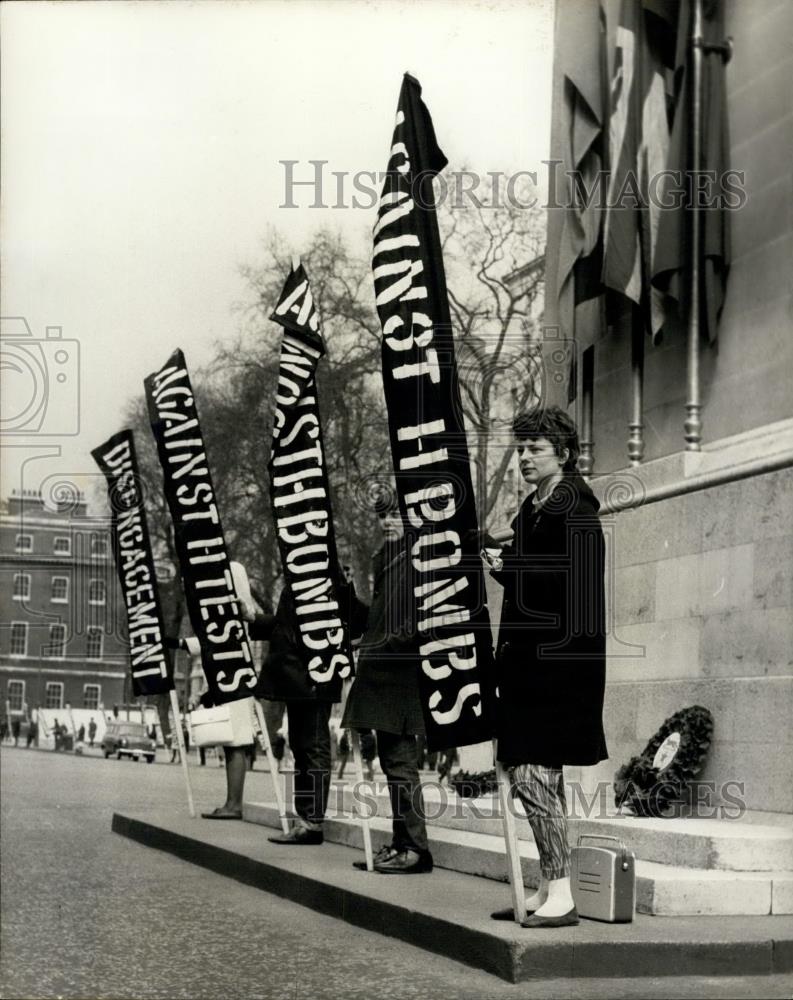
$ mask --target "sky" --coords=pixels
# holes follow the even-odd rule
[[[298,248],[321,225],[336,226],[363,241],[377,209],[350,208],[351,184],[345,180],[346,208],[313,208],[310,188],[295,187],[292,209],[286,204],[284,160],[295,160],[294,179],[312,179],[310,160],[326,160],[327,204],[336,200],[331,171],[382,171],[386,164],[401,76],[407,70],[420,80],[440,144],[452,165],[467,165],[475,172],[541,170],[549,148],[553,0],[295,0],[53,3],[8,1],[0,9],[2,109],[2,414],[2,496],[18,488],[41,489],[49,497],[59,483],[72,483],[92,495],[98,475],[89,451],[123,427],[124,407],[142,391],[143,379],[180,346],[193,370],[210,362],[214,343],[232,339],[241,321],[234,307],[250,298],[238,266],[258,261],[267,228],[275,225]]]

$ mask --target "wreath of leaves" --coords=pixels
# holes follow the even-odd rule
[[[457,771],[450,779],[450,783],[457,795],[463,798],[475,798],[497,792],[498,788],[495,769],[491,769],[487,771],[473,773],[461,770]]]
[[[698,704],[679,711],[666,719],[639,756],[634,756],[616,772],[614,782],[616,807],[628,805],[636,815],[661,817],[668,816],[673,805],[684,799],[688,784],[695,779],[701,770],[711,744],[714,724],[713,717],[709,710]],[[660,746],[672,732],[680,732],[680,745],[672,763],[661,772],[653,766],[653,761]]]

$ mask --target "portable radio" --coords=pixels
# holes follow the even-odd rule
[[[635,855],[627,850],[623,842],[615,837],[587,834],[578,837],[578,843],[571,853],[571,878],[573,895],[579,915],[586,918],[610,922],[632,922],[636,900]],[[616,846],[581,846],[584,840],[612,841]]]

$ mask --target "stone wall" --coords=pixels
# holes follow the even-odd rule
[[[605,724],[611,759],[581,776],[587,786],[612,777],[617,767],[642,748],[666,717],[681,708],[698,703],[710,709],[715,718],[714,742],[703,778],[721,783],[730,780],[744,782],[746,804],[749,809],[793,812],[793,497],[793,470],[783,469],[643,506],[639,509],[603,517],[609,552],[610,628]]]
[[[793,292],[789,276],[793,247],[793,178],[790,168],[790,150],[793,143],[793,56],[789,42],[793,34],[793,3],[767,0],[759,4],[728,0],[726,7],[726,33],[734,37],[734,55],[726,70],[731,167],[745,172],[746,205],[731,215],[732,263],[717,344],[701,346],[701,376],[705,443],[790,417],[790,386],[793,379],[793,338],[790,333]],[[646,462],[675,452],[682,448],[686,389],[686,340],[684,330],[671,324],[659,346],[647,344],[644,382]],[[610,472],[626,465],[630,392],[630,345],[616,336],[597,345],[594,396],[595,473]]]

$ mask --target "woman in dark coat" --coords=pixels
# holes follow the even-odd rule
[[[570,888],[570,860],[562,770],[563,765],[593,765],[607,757],[602,718],[605,683],[604,546],[597,499],[577,471],[578,437],[573,420],[560,408],[550,407],[519,416],[514,424],[520,468],[525,481],[536,489],[524,502],[512,524],[514,536],[499,558],[489,559],[492,575],[505,587],[497,654],[498,699],[495,719],[499,761],[510,769],[513,791],[524,804],[540,854],[542,880],[538,891],[527,900],[527,926],[562,926],[579,922]],[[502,918],[508,911],[501,911],[493,917]]]
[[[418,764],[417,735],[425,732],[418,683],[419,655],[416,631],[412,616],[413,602],[409,545],[394,497],[389,494],[378,498],[374,506],[384,533],[384,543],[373,559],[374,578],[372,599],[360,648],[356,677],[349,694],[342,723],[343,728],[375,729],[380,763],[387,780],[393,816],[392,845],[383,847],[375,858],[375,870],[383,873],[414,874],[430,872],[434,864],[428,845]],[[365,867],[364,862],[355,862],[356,867]]]

